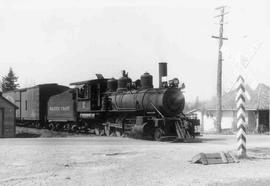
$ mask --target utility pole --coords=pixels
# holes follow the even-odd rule
[[[222,51],[221,49],[223,45],[223,40],[228,40],[228,39],[223,37],[223,33],[224,17],[228,12],[225,12],[225,10],[226,6],[219,6],[221,7],[217,7],[216,10],[220,10],[220,14],[216,16],[215,17],[215,18],[219,18],[220,16],[220,20],[219,25],[220,25],[219,32],[219,36],[213,36],[211,37],[219,40],[218,56],[217,75],[217,110],[215,128],[217,133],[221,133],[221,129],[222,111],[222,60],[223,62],[222,55]]]

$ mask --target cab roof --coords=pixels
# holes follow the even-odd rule
[[[82,81],[78,82],[70,83],[70,85],[78,85],[91,84],[106,83],[108,79],[109,78],[105,78],[103,79],[95,79]]]

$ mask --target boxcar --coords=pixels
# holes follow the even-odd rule
[[[47,111],[47,102],[50,96],[58,94],[68,89],[68,87],[56,84],[42,84],[31,87],[22,89],[20,89],[15,91],[11,91],[3,94],[3,96],[10,100],[14,99],[13,100],[13,101],[19,108],[17,114],[16,112],[16,117],[19,122],[25,124],[23,125],[27,125],[30,124],[35,126],[36,127],[44,127],[46,123]]]

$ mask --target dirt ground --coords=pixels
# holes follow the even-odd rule
[[[44,137],[44,130],[42,134],[25,136],[25,134],[17,137],[30,137],[26,138],[0,139],[0,185],[91,185],[96,186],[111,185],[115,186],[134,185],[151,185],[155,186],[164,185],[261,185],[269,185],[270,181],[270,136],[249,135],[247,139],[249,159],[240,161],[240,163],[211,165],[192,164],[190,161],[193,156],[201,152],[210,153],[210,152],[233,151],[236,147],[235,135],[208,135],[201,137],[193,143],[174,143],[169,141],[163,142],[159,142],[116,137],[106,137],[79,135],[71,135],[67,133],[53,133]],[[30,129],[30,132],[34,133],[34,129]],[[20,130],[20,134],[26,131]]]

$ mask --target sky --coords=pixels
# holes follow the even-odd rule
[[[107,78],[120,78],[121,70],[125,69],[133,80],[137,79],[146,71],[154,76],[154,85],[158,86],[158,62],[168,62],[168,80],[176,77],[186,84],[185,93],[187,101],[193,101],[198,96],[200,100],[207,100],[216,95],[216,78],[218,50],[218,41],[210,37],[219,33],[219,18],[213,18],[220,13],[214,8],[226,4],[228,13],[225,17],[224,36],[229,38],[224,43],[222,50],[224,55],[223,68],[223,91],[227,92],[232,89],[237,76],[242,72],[248,84],[255,88],[258,83],[263,83],[270,85],[269,69],[270,49],[270,4],[265,0],[254,1],[250,0],[190,0],[186,1],[172,0],[75,0],[11,0],[0,2],[0,75],[5,76],[11,66],[19,79],[20,87],[25,87],[45,83],[56,83],[66,85],[70,83],[95,78],[95,73],[100,73]]]

